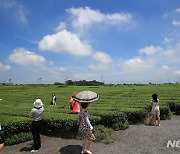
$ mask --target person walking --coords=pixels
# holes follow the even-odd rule
[[[93,126],[91,124],[89,120],[89,113],[87,108],[89,103],[81,103],[81,107],[82,107],[79,114],[78,125],[79,125],[79,129],[78,131],[81,137],[82,141],[82,149],[81,154],[85,154],[84,153],[88,154],[92,154],[91,150],[90,152],[90,147],[93,142],[95,139],[95,137],[92,131],[93,130]]]
[[[157,126],[160,126],[160,115],[159,102],[158,95],[156,94],[152,94],[151,105],[152,106],[151,113],[153,120],[153,124],[156,126],[156,115],[158,119],[158,125]]]
[[[38,150],[39,150],[41,146],[40,133],[42,128],[40,127],[42,127],[42,123],[41,118],[42,120],[42,114],[44,110],[43,103],[41,100],[42,99],[36,99],[34,103],[34,108],[31,110],[30,115],[30,119],[31,117],[33,121],[32,122],[32,133],[33,137],[34,149],[30,151],[33,152],[38,152]]]

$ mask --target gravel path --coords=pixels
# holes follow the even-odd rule
[[[95,143],[92,146],[92,150],[93,154],[180,154],[180,148],[177,147],[173,148],[171,147],[167,148],[167,144],[168,140],[180,140],[180,116],[173,116],[171,120],[161,121],[161,127],[153,126],[147,126],[142,124],[140,125],[130,125],[129,129],[113,132],[113,136],[115,140],[114,143],[106,145],[105,144]],[[81,143],[79,140],[69,139],[70,140],[65,139],[50,137],[42,136],[42,146],[38,153],[39,154],[80,154],[81,150]],[[16,145],[10,146],[5,147],[1,153],[2,154],[29,154],[32,146],[32,141],[27,142]]]

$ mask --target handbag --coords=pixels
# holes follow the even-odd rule
[[[154,126],[155,124],[154,118],[151,116],[149,119],[149,124],[150,126]]]

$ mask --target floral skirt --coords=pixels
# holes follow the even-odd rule
[[[87,140],[94,141],[95,139],[95,137],[93,133],[92,134],[92,130],[90,130],[90,128],[85,126],[81,126],[80,124],[79,129],[79,131],[78,131],[80,135],[82,140]]]

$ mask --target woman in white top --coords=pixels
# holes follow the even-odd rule
[[[33,152],[38,152],[38,151],[41,146],[40,134],[42,126],[42,122],[41,120],[42,114],[44,110],[43,104],[41,100],[40,99],[36,99],[36,101],[34,103],[34,107],[31,111],[30,115],[30,119],[31,117],[33,121],[32,124],[32,132],[34,145],[34,149],[30,151]]]
[[[158,119],[158,125],[156,126],[160,126],[160,113],[159,104],[159,100],[157,94],[152,94],[151,105],[152,105],[151,114],[154,120],[154,125],[156,125],[156,115]]]
[[[56,98],[55,93],[52,93],[52,101],[51,99],[52,105],[56,105]]]

